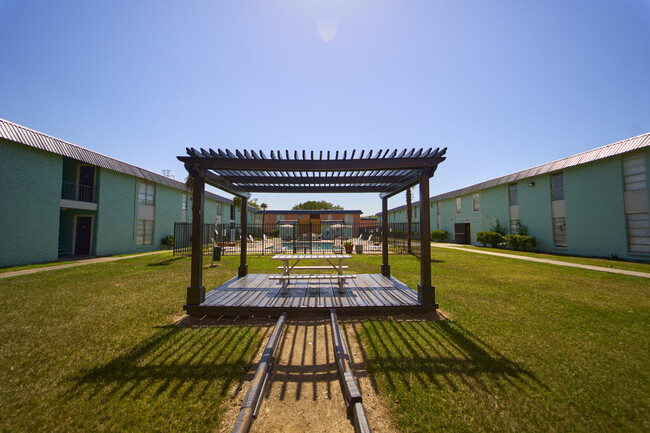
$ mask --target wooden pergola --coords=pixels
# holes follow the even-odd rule
[[[204,192],[206,183],[241,198],[241,255],[238,273],[240,278],[248,275],[247,254],[247,204],[252,192],[273,193],[378,193],[382,201],[382,257],[381,274],[390,278],[390,268],[388,256],[388,199],[418,184],[420,188],[421,280],[417,288],[419,304],[438,308],[435,299],[435,290],[431,282],[429,181],[440,163],[445,160],[446,149],[381,150],[377,152],[334,152],[326,151],[278,152],[271,151],[269,157],[262,152],[201,149],[187,148],[187,156],[179,156],[193,182],[191,283],[187,290],[187,305],[200,305],[205,299],[205,288],[202,282],[202,226],[204,218]]]

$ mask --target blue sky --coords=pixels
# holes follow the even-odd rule
[[[213,148],[343,150],[448,147],[447,159],[438,169],[430,187],[432,196],[650,131],[650,0],[590,0],[308,1],[60,1],[0,0],[0,36],[4,56],[0,69],[0,117],[156,172],[169,168],[178,180],[187,175],[175,156],[183,154],[186,146]],[[381,210],[377,194],[302,195],[296,194],[254,195],[274,209],[286,208],[308,199],[324,199],[371,215]],[[405,203],[402,195],[389,201],[391,207]]]

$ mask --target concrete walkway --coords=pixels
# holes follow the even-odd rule
[[[570,267],[578,268],[596,271],[620,274],[644,278],[650,278],[650,273],[628,270],[619,269],[596,266],[573,263],[562,261],[515,255],[489,251],[485,251],[463,247],[454,244],[438,243],[432,243],[432,247],[452,249],[473,253],[489,255],[509,258],[535,262]]]
[[[73,263],[63,263],[59,265],[46,266],[37,268],[33,268],[15,271],[0,273],[0,279],[16,276],[26,275],[40,272],[86,265],[120,260],[143,256],[165,253],[172,250],[163,250],[159,251],[116,257],[104,257],[85,259],[81,259]]]

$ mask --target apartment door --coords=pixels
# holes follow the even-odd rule
[[[91,247],[92,221],[92,216],[77,216],[75,219],[74,244],[74,249],[73,254],[78,255],[90,255]]]
[[[455,244],[471,244],[471,232],[470,223],[455,223]]]

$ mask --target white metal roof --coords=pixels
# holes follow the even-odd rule
[[[181,190],[187,191],[184,183],[104,155],[17,124],[0,118],[0,137],[11,141],[42,150],[64,156],[83,162],[129,175]],[[205,196],[224,203],[232,204],[232,200],[207,191]]]
[[[463,188],[437,195],[430,198],[431,203],[447,199],[459,197],[467,194],[504,184],[509,184],[524,179],[548,173],[559,171],[571,167],[592,162],[614,156],[633,151],[650,146],[650,133],[646,133],[638,136],[626,139],[568,157],[496,178]],[[390,211],[396,211],[406,208],[405,205],[390,209]],[[413,203],[413,206],[419,205],[419,201]]]

